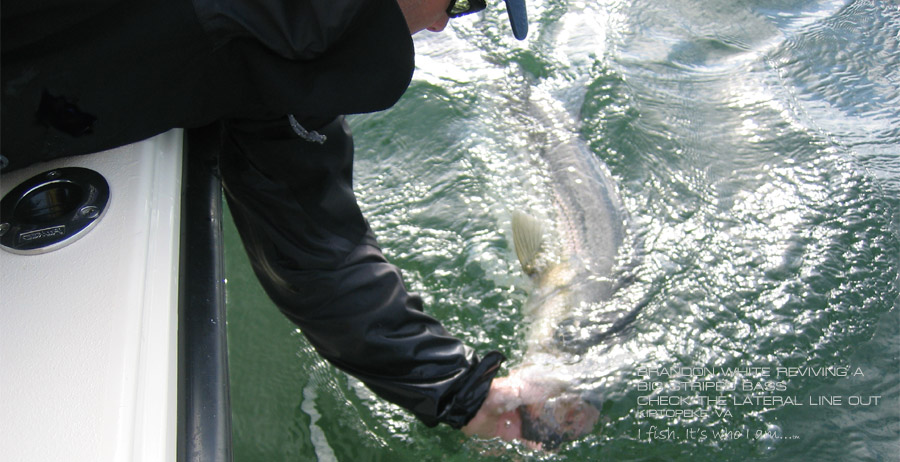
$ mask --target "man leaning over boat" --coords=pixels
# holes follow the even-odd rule
[[[504,357],[496,351],[479,356],[423,312],[422,298],[406,291],[398,269],[387,262],[357,204],[352,188],[353,140],[343,115],[383,110],[393,105],[409,86],[414,66],[413,34],[425,29],[440,33],[451,18],[485,9],[483,0],[257,0],[252,2],[204,0],[9,0],[2,3],[2,140],[0,167],[6,172],[61,157],[97,152],[140,141],[173,128],[192,128],[216,124],[220,129],[220,167],[226,198],[256,275],[273,301],[301,330],[324,358],[359,379],[382,398],[405,407],[429,427],[442,423],[487,437],[522,438],[516,426],[507,425],[515,415],[504,407],[521,396],[514,382],[494,378]],[[527,31],[523,0],[506,0],[514,33],[520,40]]]

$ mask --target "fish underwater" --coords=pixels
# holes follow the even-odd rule
[[[610,303],[616,291],[629,281],[629,269],[635,265],[634,246],[628,243],[627,214],[607,167],[578,134],[566,111],[550,98],[532,99],[527,112],[535,127],[547,127],[536,132],[533,146],[539,149],[552,209],[545,217],[537,217],[526,211],[512,211],[512,238],[516,254],[523,270],[531,279],[533,288],[522,309],[527,330],[522,359],[510,372],[532,398],[518,405],[523,438],[550,450],[590,432],[599,419],[599,410],[572,389],[571,365],[578,363],[585,347],[608,340],[629,325],[636,317],[639,307]]]

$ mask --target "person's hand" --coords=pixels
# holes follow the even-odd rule
[[[488,396],[476,415],[462,430],[466,435],[489,439],[498,437],[507,441],[521,441],[533,449],[541,449],[541,443],[534,441],[530,441],[521,435],[523,429],[520,406],[527,410],[529,405],[543,402],[562,391],[562,384],[553,382],[545,381],[540,382],[534,378],[528,370],[520,369],[511,373],[508,377],[494,378]]]
[[[590,432],[598,420],[600,414],[594,407],[575,396],[564,392],[562,383],[541,380],[523,371],[515,371],[508,377],[494,379],[488,396],[476,415],[462,430],[466,435],[484,438],[500,438],[507,441],[520,440],[533,449],[555,449],[562,442],[572,440]]]
[[[513,378],[495,378],[492,383],[487,398],[475,416],[462,430],[467,436],[477,436],[483,438],[490,438],[499,437],[504,440],[510,441],[523,439],[521,433],[521,420],[519,416],[518,407],[521,403],[520,390],[522,384]]]

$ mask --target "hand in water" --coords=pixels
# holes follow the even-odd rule
[[[467,435],[488,438],[498,437],[508,441],[518,440],[535,449],[555,450],[562,442],[573,440],[590,432],[598,421],[599,411],[575,395],[563,391],[561,384],[537,383],[514,373],[507,377],[494,379],[488,396],[477,414],[462,431]]]
[[[475,417],[462,430],[466,435],[487,438],[499,437],[504,440],[510,441],[517,440],[523,440],[521,432],[521,421],[518,410],[521,400],[520,393],[522,389],[522,384],[513,378],[508,377],[494,379],[487,397]]]

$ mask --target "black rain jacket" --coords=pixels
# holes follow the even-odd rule
[[[459,429],[479,410],[503,356],[493,351],[481,359],[422,310],[422,298],[405,290],[398,269],[387,263],[358,207],[352,188],[353,141],[342,115],[380,110],[392,106],[409,85],[413,67],[413,48],[406,24],[395,0],[93,0],[9,0],[2,3],[1,153],[7,171],[56,157],[90,153],[132,143],[175,127],[192,128],[218,122],[222,128],[221,171],[229,205],[254,269],[267,293],[327,360],[361,380],[377,394],[410,410],[428,426],[443,422]],[[323,145],[300,138],[287,116],[327,137]]]

